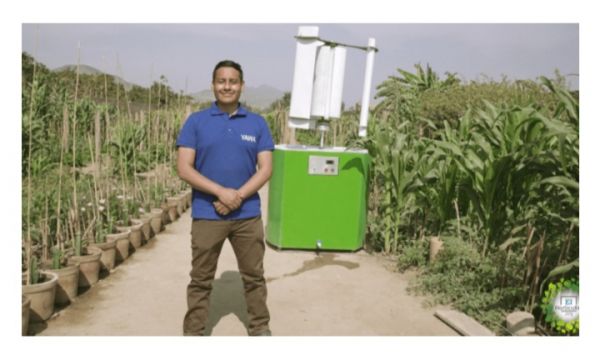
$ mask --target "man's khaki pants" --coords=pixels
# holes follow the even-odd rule
[[[192,269],[190,273],[191,280],[187,289],[188,310],[185,316],[183,325],[184,335],[204,335],[205,328],[208,316],[209,299],[220,253],[225,239],[229,239],[237,259],[238,267],[243,281],[248,312],[248,335],[257,335],[268,331],[270,318],[266,303],[267,291],[264,277],[263,260],[265,251],[264,234],[261,216],[249,219],[235,220],[204,220],[194,219],[192,225]]]

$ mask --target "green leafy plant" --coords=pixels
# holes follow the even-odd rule
[[[378,96],[383,98],[376,108],[367,140],[362,142],[373,158],[367,241],[372,249],[398,254],[400,269],[419,263],[421,256],[417,246],[428,236],[455,237],[470,256],[457,256],[463,263],[447,259],[430,266],[420,265],[427,269],[421,290],[436,294],[473,315],[500,330],[503,312],[513,310],[502,304],[531,311],[538,303],[542,280],[577,261],[579,249],[578,229],[579,187],[579,115],[578,100],[557,81],[541,78],[539,83],[510,81],[461,84],[449,76],[444,84],[435,74],[420,68],[415,75],[399,70],[401,77],[391,77],[378,87]],[[511,272],[499,274],[494,267],[507,267]],[[467,300],[454,294],[461,291],[468,296]],[[457,270],[467,264],[470,272]],[[460,291],[444,285],[453,283]]]
[[[498,333],[503,333],[502,325],[505,315],[522,304],[526,298],[527,292],[527,287],[523,285],[518,269],[523,266],[523,260],[516,256],[503,252],[494,253],[493,256],[482,256],[475,246],[456,237],[448,235],[444,237],[444,246],[437,256],[435,261],[425,267],[419,277],[411,285],[410,290],[416,293],[433,295],[435,303],[449,304],[471,316]]]
[[[421,240],[415,240],[408,245],[402,248],[400,255],[398,256],[397,265],[399,271],[404,271],[412,267],[421,267],[427,264],[428,247],[425,241]]]

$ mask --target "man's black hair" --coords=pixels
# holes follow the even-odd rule
[[[240,64],[237,63],[231,60],[221,60],[215,67],[213,71],[213,82],[215,81],[216,73],[219,68],[226,67],[231,67],[235,69],[239,72],[241,81],[243,84],[243,71]]]

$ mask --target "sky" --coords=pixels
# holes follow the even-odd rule
[[[516,23],[424,24],[387,23],[383,24],[321,23],[307,23],[281,24],[153,24],[147,23],[97,24],[23,23],[22,28],[22,50],[27,52],[52,69],[69,64],[76,64],[79,45],[81,63],[121,77],[130,82],[144,86],[164,75],[174,90],[192,93],[209,88],[212,70],[217,62],[223,59],[232,59],[242,65],[247,86],[269,85],[283,91],[291,91],[295,54],[295,38],[299,25],[319,26],[319,36],[324,39],[355,45],[366,46],[369,37],[374,37],[379,50],[376,54],[371,95],[375,96],[375,87],[390,76],[398,75],[397,68],[414,72],[414,64],[430,65],[442,78],[446,72],[455,73],[464,81],[490,78],[499,81],[504,75],[509,79],[535,79],[540,76],[554,77],[556,69],[565,76],[571,88],[579,88],[579,25],[575,23],[520,24]],[[343,98],[348,105],[360,101],[363,87],[366,53],[360,50],[348,49]]]

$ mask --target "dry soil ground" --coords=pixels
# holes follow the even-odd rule
[[[278,251],[267,247],[265,258],[265,269],[268,286],[268,303],[271,314],[271,328],[274,336],[337,335],[458,335],[453,330],[433,316],[436,308],[423,308],[423,299],[408,295],[406,290],[410,275],[395,273],[390,262],[362,251],[354,253],[320,253],[297,251]],[[182,322],[186,309],[186,288],[191,259],[190,240],[190,209],[179,220],[172,224],[118,267],[107,277],[83,294],[71,305],[58,312],[43,325],[31,328],[36,335],[154,335],[177,336],[182,334]],[[219,263],[212,293],[208,329],[212,335],[246,335],[247,316],[241,281],[232,249],[226,241]],[[268,191],[265,186],[261,191],[265,223]]]

